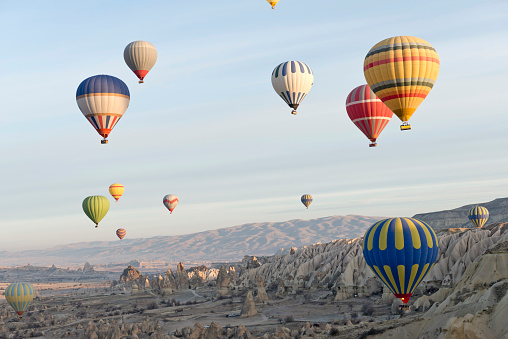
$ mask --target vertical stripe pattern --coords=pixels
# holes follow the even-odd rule
[[[17,314],[20,316],[24,313],[33,299],[35,295],[35,290],[31,284],[22,282],[13,283],[8,286],[5,291],[5,297],[6,301],[10,304]]]
[[[105,216],[108,213],[110,206],[109,200],[103,196],[90,196],[85,198],[82,204],[83,210],[88,217],[95,223],[97,227],[99,223]]]
[[[364,62],[364,76],[372,91],[404,122],[406,123],[431,90],[438,76],[440,63],[436,50],[425,40],[409,36],[398,36],[383,40],[374,46],[368,53]]]
[[[134,72],[139,79],[141,83],[146,75],[152,68],[155,64],[157,59],[157,51],[155,47],[150,43],[145,41],[134,41],[127,45],[124,50],[124,59],[129,68]]]
[[[304,194],[306,195],[302,195],[301,200],[302,204],[303,203],[308,210],[308,208],[312,202],[313,200],[312,196],[309,194]]]
[[[288,61],[282,63],[276,67],[272,73],[271,79],[273,87],[276,92],[291,108],[296,109],[309,92],[312,87],[314,78],[312,70],[305,63],[298,61]]]
[[[368,85],[361,85],[351,91],[346,100],[346,110],[350,119],[362,132],[370,141],[375,142],[394,114],[373,92]]]
[[[438,252],[438,243],[437,236],[429,225],[419,220],[411,218],[392,218],[380,221],[369,228],[365,234],[363,244],[363,252],[365,260],[372,270],[394,294],[397,298],[401,298],[403,302],[407,303],[414,290],[429,271],[437,258]]]
[[[111,131],[115,126],[128,108],[130,101],[130,93],[126,84],[121,80],[115,77],[107,75],[96,75],[84,80],[79,86],[76,93],[76,98],[78,106],[83,114],[100,135],[107,138]]]
[[[484,207],[480,206],[476,206],[471,209],[468,214],[469,219],[475,226],[480,228],[484,226],[487,221],[489,217],[489,211]]]

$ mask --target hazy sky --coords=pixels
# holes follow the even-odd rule
[[[410,216],[508,196],[507,88],[508,68],[508,1],[431,1],[423,2],[393,1],[281,0],[274,11],[265,0],[203,1],[152,1],[141,6],[138,1],[22,1],[2,1],[1,81],[0,164],[0,250],[34,249],[80,241],[115,240],[114,230],[123,226],[129,238],[182,234],[251,222],[278,221],[350,214],[390,216]],[[365,54],[379,41],[395,35],[413,35],[429,41],[440,55],[441,69],[435,87],[411,119],[412,131],[401,132],[395,116],[379,138],[377,148],[368,148],[368,141],[349,119],[344,108],[347,94],[355,87],[365,83],[362,67]],[[129,86],[132,103],[111,134],[108,145],[101,145],[99,136],[76,106],[75,91],[82,80],[97,73],[117,76]],[[295,116],[273,89],[269,78],[274,67],[286,60],[301,60],[315,71],[314,85]],[[123,60],[123,48],[133,40],[147,40],[158,49],[158,61],[141,86]],[[89,195],[109,195],[108,186],[117,181],[127,188],[118,204],[111,197],[111,209],[97,230],[81,209],[82,200]],[[172,215],[162,206],[163,195],[177,194],[181,202]],[[314,202],[308,211],[299,201],[301,194],[313,194]]]

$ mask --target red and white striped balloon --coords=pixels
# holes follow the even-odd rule
[[[368,85],[363,85],[357,87],[351,91],[346,100],[346,109],[349,117],[352,121],[364,134],[372,143],[368,146],[373,147],[377,146],[376,141],[380,134],[392,117],[393,113],[373,92]]]
[[[168,194],[170,195],[166,195],[163,199],[163,203],[170,212],[171,214],[178,204],[179,201],[177,196],[172,194]]]

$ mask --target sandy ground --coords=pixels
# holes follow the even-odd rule
[[[346,300],[338,303],[332,301],[332,296],[324,297],[323,293],[310,296],[296,295],[255,305],[259,314],[249,318],[228,315],[239,315],[245,298],[241,296],[217,300],[213,298],[216,290],[209,288],[177,291],[164,299],[148,290],[132,296],[129,291],[113,291],[107,287],[106,283],[98,284],[83,284],[79,287],[72,283],[58,283],[54,284],[38,284],[34,287],[40,291],[40,297],[29,307],[37,312],[28,312],[21,322],[30,323],[43,313],[57,320],[53,325],[42,327],[41,330],[48,330],[58,335],[59,331],[75,331],[78,323],[86,324],[91,320],[108,319],[118,321],[123,317],[127,323],[141,322],[147,317],[151,320],[158,320],[167,334],[186,327],[192,327],[198,322],[205,326],[214,321],[225,327],[244,325],[255,335],[275,330],[281,323],[290,328],[300,328],[308,322],[324,327],[328,323],[340,324],[344,321],[346,314],[358,313],[358,321],[380,321],[389,318],[389,305],[377,305],[373,299],[360,299]],[[360,310],[365,303],[375,305],[375,313],[370,317],[362,317]],[[1,303],[0,308],[7,308],[6,303]],[[7,285],[0,283],[0,289]],[[12,319],[17,317],[11,312]]]

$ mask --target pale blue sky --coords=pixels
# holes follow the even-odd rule
[[[0,250],[34,249],[80,241],[115,240],[114,230],[125,227],[129,238],[182,234],[251,222],[278,221],[350,214],[393,216],[407,216],[508,196],[507,117],[506,103],[508,70],[508,1],[429,1],[422,3],[403,1],[377,2],[281,0],[273,12],[265,0],[203,1],[175,2],[95,1],[82,2],[66,1],[1,1],[2,17],[0,28],[2,32],[0,150],[2,157],[0,181]],[[365,82],[362,69],[364,56],[376,42],[395,35],[413,35],[429,41],[439,53],[442,68],[433,90],[411,119],[413,130],[401,133],[398,118],[394,118],[383,132],[375,149],[369,148],[367,140],[348,118],[343,104],[349,91]],[[105,145],[77,108],[74,91],[82,80],[95,74],[109,74],[120,78],[130,87],[131,105]],[[306,62],[315,72],[314,86],[295,116],[273,90],[269,78],[274,67],[287,59]],[[147,40],[158,48],[158,61],[141,86],[123,61],[123,48],[133,40]],[[97,230],[81,210],[81,202],[87,195],[108,195],[108,186],[118,181],[127,188],[119,203],[114,203]],[[163,195],[177,194],[181,202],[172,215],[162,206]],[[307,211],[299,201],[301,194],[313,194],[314,202]]]

